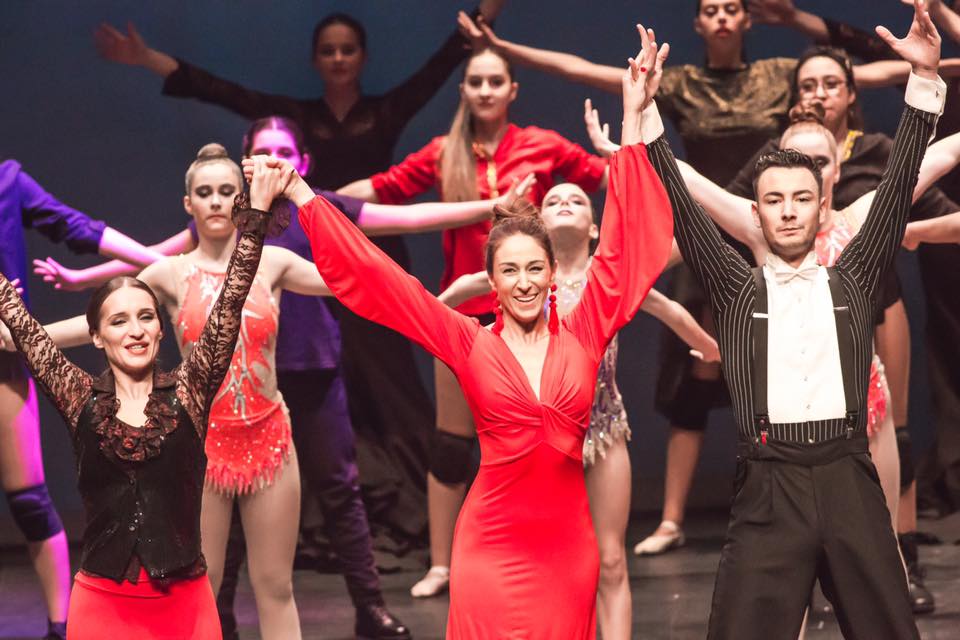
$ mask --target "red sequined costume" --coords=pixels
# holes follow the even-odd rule
[[[282,397],[277,388],[275,363],[274,359],[279,316],[278,303],[258,273],[243,308],[240,334],[230,367],[211,407],[206,444],[207,463],[206,484],[226,495],[246,494],[268,486],[289,458],[291,450],[291,425]],[[224,274],[207,271],[192,263],[187,255],[173,258],[178,278],[177,294],[179,311],[175,323],[179,346],[183,354],[189,353],[196,341],[223,284]]]

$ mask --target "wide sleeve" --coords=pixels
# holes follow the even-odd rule
[[[428,191],[437,184],[439,172],[439,158],[446,137],[435,138],[423,148],[409,155],[402,161],[383,172],[371,176],[372,186],[382,204],[401,204],[416,196]]]
[[[428,292],[417,279],[408,274],[377,247],[342,213],[319,195],[318,196],[300,208],[299,221],[310,241],[313,256],[319,272],[337,299],[353,312],[367,319],[395,330],[421,345],[430,353],[443,361],[456,372],[467,358],[480,327],[477,321],[453,311]]]
[[[596,191],[600,185],[604,174],[608,166],[608,160],[589,153],[584,148],[552,131],[543,132],[552,138],[552,145],[554,149],[553,157],[555,158],[555,172],[560,174],[567,181],[576,184],[588,192]]]
[[[87,215],[64,204],[47,192],[28,174],[21,170],[16,175],[16,186],[19,197],[23,227],[34,229],[52,241],[66,244],[69,249],[75,253],[97,253],[106,226],[105,222],[92,219]]]
[[[929,141],[934,131],[946,88],[942,81],[923,80],[911,74],[907,89],[907,103],[900,121],[888,161],[865,222],[843,252],[836,265],[851,274],[870,297],[875,298],[886,272],[891,266],[902,241],[912,203],[912,194],[917,181],[919,169]]]
[[[90,394],[92,380],[89,375],[68,360],[39,323],[29,312],[14,288],[7,279],[0,274],[0,319],[9,328],[15,344],[24,357],[29,368],[45,393],[66,421],[72,435],[75,431],[80,413]]]
[[[239,84],[225,80],[186,62],[178,59],[178,68],[165,79],[162,91],[163,95],[191,98],[223,107],[250,120],[276,115],[287,116],[300,122],[303,118],[303,102],[294,98],[251,90]]]
[[[694,272],[698,280],[711,297],[715,306],[725,306],[736,293],[738,283],[750,275],[750,267],[738,253],[724,241],[717,227],[690,193],[681,175],[674,156],[664,134],[647,146],[650,161],[666,188],[673,211],[676,239],[684,259]]]
[[[177,370],[177,394],[188,410],[199,434],[204,437],[210,408],[230,365],[241,327],[243,307],[259,266],[264,240],[263,227],[259,229],[244,231],[231,256],[223,286],[197,342],[187,358]]]
[[[390,136],[397,137],[409,121],[434,97],[457,67],[468,55],[470,45],[458,30],[454,31],[419,69],[403,82],[385,94],[380,102],[380,124]],[[475,10],[473,16],[475,20],[479,12]]]
[[[663,187],[647,157],[644,145],[632,145],[622,149],[613,156],[598,246],[592,260],[585,289],[580,302],[564,322],[589,352],[599,361],[613,336],[635,315],[650,289],[666,265],[672,245],[673,227],[670,203]]]

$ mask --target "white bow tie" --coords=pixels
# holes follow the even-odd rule
[[[780,259],[767,259],[767,266],[771,271],[775,281],[779,285],[790,283],[795,277],[814,282],[819,271],[819,266],[815,260],[808,257],[801,264],[797,269]]]

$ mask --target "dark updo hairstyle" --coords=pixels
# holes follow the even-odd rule
[[[550,268],[554,266],[555,260],[553,248],[547,231],[540,217],[540,213],[537,207],[524,198],[519,198],[512,205],[506,206],[498,204],[494,206],[493,210],[495,218],[485,246],[485,264],[487,273],[492,276],[494,268],[494,256],[501,243],[508,237],[520,234],[532,237],[546,252]]]
[[[188,169],[185,176],[185,189],[188,196],[190,195],[194,175],[197,169],[205,165],[220,162],[225,163],[233,169],[239,183],[242,187],[244,181],[242,171],[238,165],[230,158],[224,146],[218,143],[208,143],[198,150],[195,160],[191,164]]]
[[[799,72],[802,66],[812,58],[823,57],[830,59],[837,63],[842,69],[848,89],[856,95],[855,99],[848,107],[847,116],[849,129],[863,129],[864,121],[855,79],[852,61],[846,51],[840,48],[818,45],[810,47],[804,51],[798,59],[793,72],[792,82],[793,104],[800,103],[799,78]]]
[[[267,130],[278,130],[287,132],[293,139],[299,154],[302,155],[307,152],[304,136],[302,130],[296,122],[289,118],[283,116],[275,115],[253,121],[243,137],[242,144],[242,152],[245,157],[250,157],[254,141],[256,136],[260,131]]]
[[[160,310],[160,304],[156,295],[148,285],[139,279],[129,276],[118,276],[109,280],[94,291],[88,304],[86,312],[86,318],[90,335],[94,335],[98,330],[102,307],[106,299],[117,290],[127,287],[139,289],[148,293],[151,299],[162,329],[163,325],[163,319]]]
[[[800,168],[809,170],[814,177],[818,187],[819,196],[822,192],[822,175],[820,169],[812,158],[794,149],[781,149],[763,154],[758,160],[755,166],[753,185],[755,198],[759,198],[757,187],[761,175],[767,170],[773,168]]]
[[[361,23],[355,18],[346,13],[336,12],[328,15],[319,21],[314,28],[312,39],[312,57],[316,57],[317,48],[321,34],[327,27],[334,25],[342,25],[347,27],[353,31],[357,39],[359,47],[362,51],[366,52],[366,34],[365,29]]]

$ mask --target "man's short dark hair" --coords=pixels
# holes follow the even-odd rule
[[[771,168],[800,168],[807,169],[814,176],[818,189],[818,195],[822,195],[823,183],[821,170],[811,157],[796,150],[788,148],[773,151],[763,154],[758,160],[755,166],[753,183],[754,197],[759,200],[759,194],[756,189],[762,173]]]

